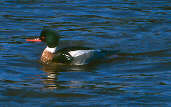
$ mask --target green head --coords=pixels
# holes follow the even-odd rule
[[[46,43],[48,47],[53,48],[57,46],[60,38],[60,36],[56,31],[49,29],[43,29],[41,33],[39,38]]]

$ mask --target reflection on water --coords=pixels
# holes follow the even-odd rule
[[[170,5],[169,7],[170,0],[150,0],[140,1],[134,0],[130,1],[126,0],[111,1],[93,0],[80,1],[62,0],[1,0],[0,3],[0,69],[0,105],[3,106],[55,106],[66,107],[70,106],[79,107],[91,106],[96,107],[121,106],[159,106],[166,107],[171,105],[170,100],[171,81],[170,76],[171,66],[171,51],[170,46],[171,40],[170,31]],[[41,65],[39,62],[40,55],[45,46],[43,43],[33,43],[25,42],[26,38],[38,37],[43,26],[46,26],[58,31],[63,37],[60,42],[60,47],[73,46],[79,46],[92,47],[98,49],[108,50],[113,51],[118,50],[120,51],[105,60],[100,60],[84,66],[57,65],[53,64],[47,65]]]
[[[68,66],[69,65],[52,64],[47,64],[49,65],[43,65],[42,71],[43,69],[44,73],[45,71],[47,76],[43,79],[43,83],[47,85],[45,86],[50,89],[53,89],[62,87],[75,88],[79,88],[82,84],[83,83],[79,80],[75,79],[76,80],[67,81],[67,82],[66,86],[62,84],[59,83],[60,80],[58,80],[58,76],[59,77],[61,73],[66,72],[71,72],[71,77],[70,75],[71,78],[73,74],[72,73],[77,72],[79,75],[79,73],[81,74],[83,72],[91,72],[84,66],[76,66],[72,65]],[[79,78],[80,74],[79,76],[78,74],[76,78]],[[64,80],[63,82],[65,82]]]

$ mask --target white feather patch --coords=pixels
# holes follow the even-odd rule
[[[51,48],[47,46],[45,50],[49,52],[54,53],[56,52],[56,46],[55,48]]]
[[[76,57],[86,54],[96,51],[94,50],[77,50],[75,51],[70,51],[69,53],[72,57]]]

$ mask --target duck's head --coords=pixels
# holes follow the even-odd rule
[[[43,29],[41,32],[40,36],[38,37],[40,38],[32,39],[26,39],[26,41],[39,42],[45,42],[46,43],[48,47],[53,48],[57,46],[60,38],[60,36],[56,31],[49,29]]]

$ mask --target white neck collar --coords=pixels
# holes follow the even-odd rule
[[[49,52],[54,53],[56,52],[57,47],[51,48],[47,46],[45,50]]]

